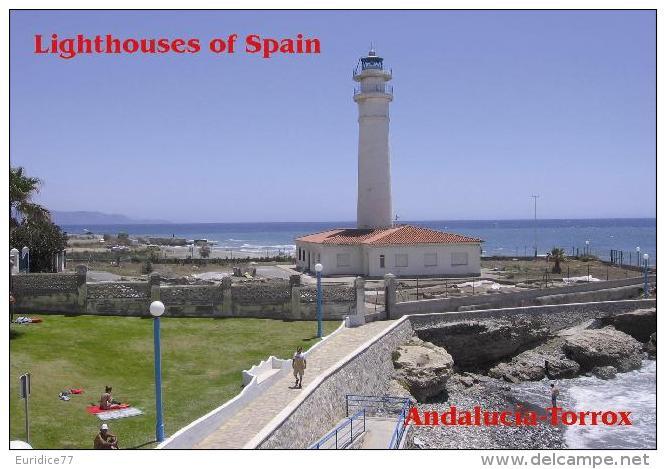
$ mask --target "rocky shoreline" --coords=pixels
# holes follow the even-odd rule
[[[580,376],[595,376],[601,379],[613,379],[617,374],[639,369],[644,358],[656,358],[656,310],[652,308],[585,321],[568,329],[553,331],[535,321],[524,319],[514,320],[461,321],[415,330],[415,335],[393,353],[394,374],[389,383],[389,394],[412,397],[420,412],[434,411],[440,414],[454,406],[458,409],[471,411],[477,406],[486,411],[533,411],[540,415],[547,415],[545,408],[550,400],[548,383]],[[412,426],[407,446],[412,448],[503,449],[556,449],[566,447],[563,429],[545,421],[532,426],[462,426],[456,425]],[[526,381],[544,382],[543,406],[519,401],[511,386]]]

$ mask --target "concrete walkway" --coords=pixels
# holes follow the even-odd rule
[[[194,446],[195,449],[241,448],[247,443],[293,400],[307,388],[308,384],[336,363],[350,354],[360,346],[392,325],[395,321],[377,321],[355,328],[345,329],[328,339],[308,356],[303,389],[292,389],[294,379],[291,373],[285,375],[274,383],[248,405],[233,416],[201,442]]]
[[[382,417],[368,417],[366,420],[366,431],[361,445],[360,446],[361,449],[388,449],[397,421],[397,417],[386,418]]]

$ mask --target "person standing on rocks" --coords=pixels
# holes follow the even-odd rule
[[[298,347],[296,352],[293,357],[292,361],[292,365],[294,376],[296,380],[294,388],[302,388],[302,381],[303,377],[307,364],[303,351],[302,347]]]
[[[553,383],[551,383],[551,399],[552,407],[557,407],[557,400],[560,392],[558,387]]]

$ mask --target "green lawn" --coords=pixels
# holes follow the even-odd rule
[[[24,325],[10,325],[10,438],[24,440],[24,403],[18,396],[18,376],[30,371],[32,379],[32,394],[30,400],[31,443],[34,448],[92,448],[93,439],[101,422],[97,417],[86,413],[85,406],[98,400],[106,384],[113,386],[114,399],[130,403],[144,411],[143,415],[108,422],[112,432],[118,435],[122,448],[136,447],[154,442],[155,426],[152,319],[85,316],[72,317],[43,315],[44,323]],[[269,356],[290,357],[298,344],[308,348],[316,342],[316,322],[291,322],[263,319],[236,318],[214,319],[166,318],[161,319],[163,393],[165,434],[169,435],[241,392],[241,372]],[[82,387],[85,394],[73,396],[67,403],[58,399],[59,391]],[[326,321],[324,330],[327,335],[338,327],[339,321]]]

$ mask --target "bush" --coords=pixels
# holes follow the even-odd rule
[[[142,267],[142,273],[147,274],[149,274],[154,271],[153,270],[152,262],[149,260],[145,260]]]
[[[60,227],[48,221],[44,221],[24,222],[19,224],[10,231],[10,246],[15,247],[20,251],[26,245],[30,250],[30,272],[51,272],[53,255],[65,249],[67,242],[66,234],[62,231]]]
[[[123,245],[128,245],[130,244],[129,237],[128,233],[123,232],[119,232],[121,233],[118,233],[117,238],[118,244]]]

